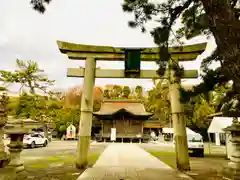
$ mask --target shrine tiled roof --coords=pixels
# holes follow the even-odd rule
[[[92,114],[97,115],[112,115],[116,113],[121,111],[125,111],[134,115],[139,116],[150,116],[154,114],[146,112],[144,105],[139,101],[137,100],[130,100],[126,99],[128,100],[106,100],[102,103],[101,108],[98,112],[95,112]]]

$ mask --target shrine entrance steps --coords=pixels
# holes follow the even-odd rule
[[[191,180],[191,178],[178,172],[162,162],[142,149],[136,144],[114,143],[108,146],[99,158],[95,164],[92,168],[88,168],[77,180],[157,180],[161,179],[166,180]]]

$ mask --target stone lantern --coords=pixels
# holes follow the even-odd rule
[[[5,153],[4,138],[4,134],[3,127],[4,127],[6,123],[8,118],[7,116],[7,112],[8,96],[7,98],[6,94],[3,94],[0,99],[0,168],[3,168],[6,164],[8,161],[8,157],[6,151]]]
[[[229,162],[227,167],[224,168],[223,172],[223,176],[230,179],[235,180],[240,180],[240,123],[238,120],[234,120],[232,125],[224,129],[227,132],[231,133],[231,147],[230,162]]]
[[[24,166],[23,163],[20,158],[20,153],[22,152],[23,148],[23,140],[24,134],[29,133],[30,133],[31,129],[25,125],[24,126],[24,121],[20,119],[16,119],[18,120],[14,120],[8,121],[4,128],[4,132],[10,136],[10,142],[7,146],[9,147],[10,159],[10,161],[7,167],[12,168],[14,169],[16,173],[20,172],[24,170]]]

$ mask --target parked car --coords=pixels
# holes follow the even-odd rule
[[[144,143],[145,143],[149,142],[150,138],[151,138],[149,134],[143,134],[143,137],[142,138]]]
[[[48,132],[48,136],[47,139],[48,137],[48,142],[51,142],[52,140],[52,134],[49,130]],[[44,132],[36,132],[38,133],[45,137],[44,134]]]
[[[173,139],[171,134],[167,133],[165,134],[164,135],[164,141],[171,141]]]
[[[196,133],[197,134],[189,134],[187,135],[188,143],[188,149],[189,153],[190,153],[195,156],[205,157],[204,156],[204,145],[202,137],[200,134]]]
[[[187,134],[188,147],[188,151],[190,155],[200,157],[204,157],[204,145],[202,137],[199,133],[194,133],[196,132]],[[174,143],[175,145],[175,141],[174,139]]]
[[[97,142],[101,142],[102,140],[101,134],[94,134],[95,138],[95,139]]]
[[[24,146],[32,148],[34,148],[38,146],[41,146],[46,147],[48,144],[48,139],[43,136],[42,135],[38,133],[33,133],[35,134],[28,134],[24,135],[24,137],[23,142]]]

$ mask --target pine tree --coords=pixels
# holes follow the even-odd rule
[[[29,89],[31,94],[35,94],[36,93],[36,89],[40,90],[46,93],[48,90],[47,88],[52,85],[56,81],[52,80],[49,80],[45,74],[43,74],[44,71],[40,69],[37,63],[38,62],[30,61],[25,61],[17,59],[16,62],[18,69],[13,72],[9,71],[3,70],[0,71],[0,79],[3,83],[8,84],[20,84],[21,88],[25,87]]]
[[[169,58],[168,45],[172,37],[176,38],[179,42],[179,38],[183,37],[189,39],[199,35],[213,35],[216,41],[217,47],[210,57],[204,59],[202,63],[203,73],[202,75],[203,83],[195,87],[193,91],[184,91],[182,88],[182,100],[188,101],[190,97],[200,94],[206,94],[217,86],[218,86],[228,83],[229,81],[233,81],[232,90],[228,92],[227,96],[231,99],[236,99],[235,104],[238,104],[240,97],[240,26],[240,9],[237,4],[239,0],[169,0],[161,1],[158,3],[153,3],[153,1],[145,0],[124,0],[123,9],[126,12],[131,12],[135,15],[135,19],[129,22],[129,26],[134,28],[139,26],[144,33],[146,30],[145,25],[148,21],[153,20],[157,21],[159,25],[151,31],[155,43],[159,46],[160,50],[159,74],[162,75],[166,68],[166,63]],[[180,17],[183,25],[176,33],[171,28]],[[221,66],[215,70],[209,69],[209,65],[214,61],[220,62]]]

